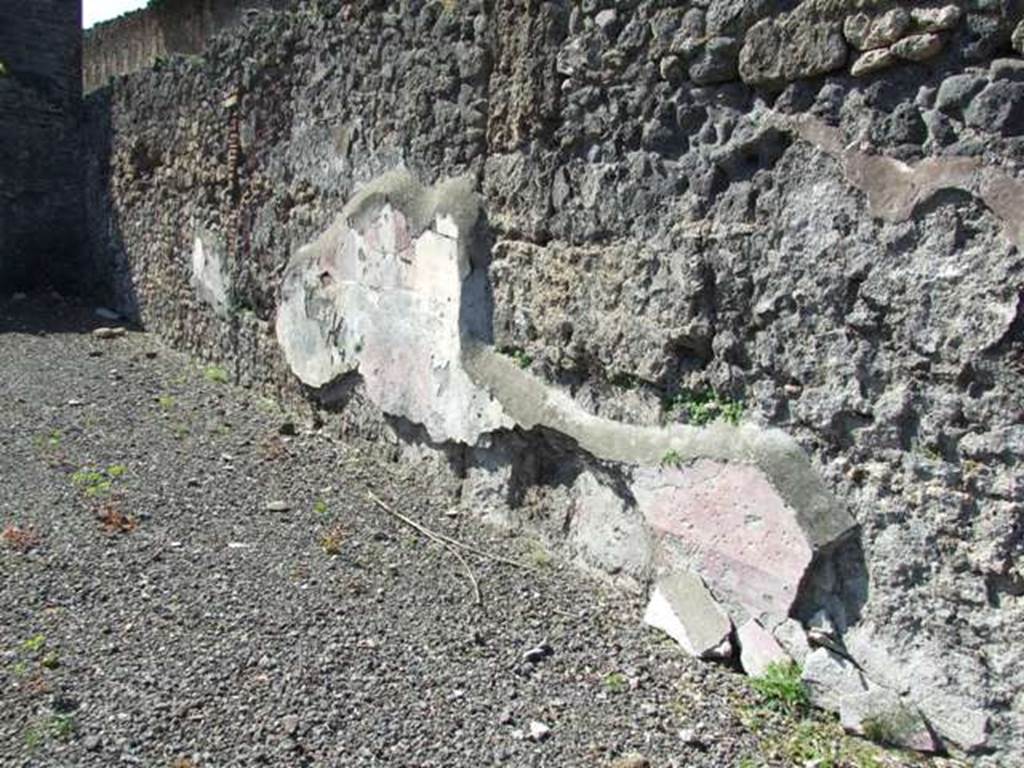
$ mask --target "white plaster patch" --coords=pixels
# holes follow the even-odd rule
[[[435,215],[426,229],[418,233],[404,212],[386,201],[375,206],[354,225],[344,214],[319,240],[299,251],[284,282],[276,326],[278,339],[294,372],[309,386],[321,387],[348,371],[359,370],[368,396],[383,412],[424,425],[432,440],[475,444],[481,435],[512,424],[497,401],[470,379],[463,368],[460,317],[464,281],[470,271],[459,225],[453,216]]]
[[[228,283],[224,273],[224,266],[219,252],[205,243],[202,237],[197,235],[194,240],[191,264],[192,268],[191,283],[199,298],[211,307],[219,316],[225,316],[229,310]]]

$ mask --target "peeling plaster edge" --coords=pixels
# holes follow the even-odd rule
[[[1019,214],[1024,208],[1024,183],[1000,168],[985,165],[980,158],[960,156],[927,158],[911,165],[887,156],[869,154],[844,143],[841,130],[809,115],[803,115],[793,118],[775,114],[772,121],[780,128],[789,131],[833,158],[839,163],[848,182],[867,196],[868,207],[870,215],[892,222],[902,222],[911,218],[916,208],[941,190],[950,189],[966,192],[981,201],[1000,221],[1005,237],[1024,253],[1024,220]]]

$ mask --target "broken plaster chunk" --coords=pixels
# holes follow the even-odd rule
[[[839,705],[841,723],[846,730],[879,742],[922,752],[935,752],[940,748],[920,712],[914,706],[903,703],[896,693],[880,686],[871,685],[868,690],[842,696]]]
[[[756,620],[752,618],[739,627],[737,634],[740,650],[740,659],[742,668],[748,675],[756,677],[763,675],[771,664],[781,664],[791,661],[790,657],[773,635]]]
[[[843,697],[866,692],[868,687],[863,675],[853,662],[826,648],[818,648],[808,655],[805,661],[802,677],[812,703],[819,707],[833,711],[838,711]]]
[[[732,628],[731,620],[698,576],[691,572],[679,572],[663,578],[657,583],[645,613],[644,622],[665,632],[674,639],[690,654],[699,658],[714,658],[729,654],[731,647],[728,639]]]
[[[691,569],[700,574],[721,602],[735,615],[753,616],[771,626],[788,618],[816,551],[839,539],[850,528],[848,513],[842,506],[822,503],[812,516],[799,513],[781,497],[768,476],[759,468],[749,465],[700,459],[685,467],[639,468],[634,474],[632,489],[636,505],[653,532],[656,542],[656,556],[663,556],[663,562],[680,570]],[[797,500],[799,504],[814,498],[809,495]],[[676,557],[679,552],[689,553],[684,557]]]

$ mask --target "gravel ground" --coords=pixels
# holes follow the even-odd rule
[[[799,722],[767,713],[740,674],[693,661],[640,622],[641,604],[553,559],[537,558],[536,544],[448,513],[452,502],[413,466],[388,463],[301,425],[293,437],[279,434],[290,418],[273,403],[226,383],[141,332],[104,340],[90,333],[101,322],[90,311],[51,298],[0,303],[0,527],[0,764],[14,766],[139,766],[179,768],[238,765],[325,766],[640,766],[724,766],[800,763],[817,755],[786,746],[802,728],[832,734],[836,726],[821,718]],[[530,570],[473,558],[483,603],[475,606],[472,586],[451,554],[400,523],[368,498],[370,493],[420,522],[481,548],[533,564]],[[529,738],[534,720],[551,729],[545,739]],[[879,764],[906,764],[887,753]],[[523,654],[546,644],[531,662]]]

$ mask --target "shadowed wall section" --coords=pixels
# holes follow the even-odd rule
[[[81,220],[80,146],[78,132],[81,97],[81,7],[75,0],[6,0],[0,4],[0,289],[14,290],[53,281],[62,285],[74,281]]]

